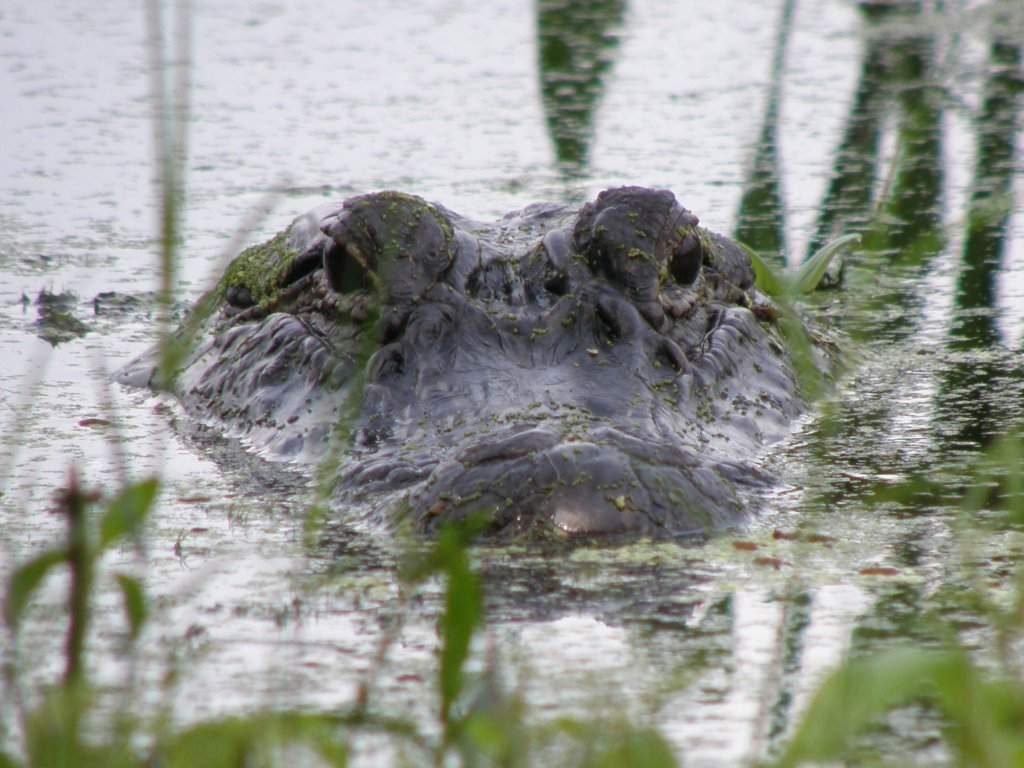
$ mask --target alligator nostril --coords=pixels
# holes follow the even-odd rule
[[[673,252],[670,259],[669,268],[676,283],[683,285],[689,285],[695,281],[700,271],[703,255],[699,239],[693,232],[687,234]]]
[[[622,334],[622,327],[614,313],[610,309],[609,307],[598,304],[596,308],[596,315],[601,324],[606,338],[613,342],[621,338]]]
[[[391,344],[380,349],[372,355],[368,363],[367,374],[369,381],[374,382],[379,381],[385,378],[401,374],[404,370],[405,362],[403,354],[396,344]]]
[[[418,349],[429,349],[437,351],[441,349],[454,323],[454,313],[451,307],[441,305],[425,304],[419,306],[409,314],[404,334],[407,343]]]
[[[382,345],[387,345],[396,341],[403,333],[406,327],[409,316],[408,312],[403,312],[392,310],[381,317],[378,336]]]
[[[560,272],[546,279],[544,286],[547,291],[559,297],[564,296],[568,291],[568,276],[564,273]]]
[[[610,341],[634,338],[639,334],[644,321],[638,312],[637,307],[622,298],[610,295],[603,295],[597,301],[595,307],[595,313],[597,321],[604,330],[605,337]]]

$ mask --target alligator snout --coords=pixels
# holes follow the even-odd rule
[[[734,520],[741,507],[734,487],[721,476],[702,469],[700,456],[683,447],[649,442],[610,427],[595,427],[585,436],[564,433],[553,427],[516,426],[462,451],[436,467],[412,496],[412,507],[423,510],[420,525],[429,530],[445,522],[485,514],[495,529],[515,536],[552,530],[565,534],[615,534],[628,533],[679,538],[698,536],[717,525]],[[755,471],[743,480],[748,486],[763,482],[765,478]]]

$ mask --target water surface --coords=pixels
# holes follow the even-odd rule
[[[540,720],[565,713],[629,717],[661,727],[688,765],[738,764],[769,752],[787,732],[817,682],[850,648],[861,653],[907,637],[906,620],[962,573],[951,499],[924,509],[868,507],[875,487],[923,471],[962,476],[965,460],[1021,413],[1020,352],[1024,296],[1024,223],[1020,131],[983,112],[995,69],[985,8],[946,17],[926,13],[895,30],[844,0],[801,3],[594,2],[580,19],[542,4],[448,2],[440,10],[405,1],[356,6],[223,0],[194,7],[187,188],[178,296],[186,303],[200,295],[233,247],[265,238],[323,200],[384,188],[413,192],[475,218],[489,218],[539,200],[581,202],[607,186],[630,183],[669,187],[709,228],[742,235],[778,263],[797,263],[822,237],[887,220],[847,269],[847,293],[820,294],[811,310],[840,329],[852,371],[791,439],[763,459],[784,481],[749,528],[695,548],[645,543],[554,552],[483,548],[476,554],[489,588],[488,630],[473,664],[495,648],[509,686],[518,687]],[[150,51],[140,3],[12,2],[0,11],[0,179],[0,418],[5,429],[0,466],[10,467],[0,500],[0,573],[61,535],[53,499],[73,465],[90,486],[112,489],[122,475],[161,474],[165,488],[143,552],[118,551],[104,567],[144,572],[157,616],[144,637],[139,681],[148,705],[168,704],[181,721],[267,706],[346,708],[374,661],[378,638],[401,604],[394,566],[401,550],[387,535],[340,533],[311,553],[302,545],[306,478],[247,458],[232,444],[195,431],[171,402],[109,386],[106,375],[153,343],[158,252]],[[433,723],[437,589],[401,609],[406,623],[373,692],[378,707]],[[55,578],[34,610],[19,650],[36,683],[59,670],[62,584]],[[108,584],[90,650],[102,684],[123,685],[123,620]],[[1009,210],[995,244],[971,246],[967,210],[980,182],[1008,188]],[[38,294],[73,292],[72,311],[91,330],[53,346],[40,338]],[[943,758],[928,749],[927,722],[893,732],[895,748],[925,763]],[[979,124],[1010,138],[1011,159],[979,163]],[[1020,553],[1021,541],[1009,533],[993,545],[1003,555]],[[106,290],[140,299],[128,306],[95,297]],[[162,684],[169,667],[182,671],[172,690]]]

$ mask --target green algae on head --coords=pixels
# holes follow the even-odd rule
[[[231,262],[218,286],[218,290],[225,298],[230,292],[234,301],[244,304],[257,304],[273,299],[284,283],[300,252],[290,245],[290,227],[265,243],[255,245],[246,249]]]

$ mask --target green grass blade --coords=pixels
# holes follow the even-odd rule
[[[172,768],[225,768],[244,765],[273,765],[275,756],[281,757],[281,747],[302,744],[313,750],[329,765],[343,768],[347,763],[347,750],[338,733],[337,723],[332,717],[285,712],[281,713],[264,713],[242,718],[229,718],[200,724],[173,736],[158,748],[155,763]]]
[[[839,759],[853,739],[871,722],[894,707],[907,703],[926,693],[934,692],[936,684],[949,679],[960,680],[968,663],[963,653],[899,649],[875,657],[848,662],[832,675],[818,691],[788,748],[778,764],[780,768],[800,765],[806,762],[823,762]]]
[[[25,609],[33,594],[53,567],[67,562],[68,554],[66,549],[61,548],[44,552],[18,568],[13,572],[8,583],[4,608],[4,618],[9,627],[16,628]]]
[[[444,723],[449,724],[452,705],[461,692],[464,678],[463,671],[473,633],[482,619],[483,605],[481,587],[477,575],[472,571],[462,534],[454,529],[445,529],[438,547],[444,562],[448,582],[445,611],[441,621],[442,643],[440,674],[442,716]]]
[[[126,488],[110,502],[101,520],[100,533],[100,548],[104,549],[124,536],[136,535],[148,516],[155,501],[159,485],[157,478],[149,478]]]
[[[750,257],[755,274],[756,287],[772,298],[780,298],[792,293],[789,279],[783,274],[774,270],[764,262],[754,250],[742,243],[738,243]]]
[[[828,242],[800,267],[795,279],[796,292],[804,294],[813,292],[821,281],[834,257],[845,248],[861,241],[861,236],[855,233],[841,236]]]
[[[604,753],[599,755],[593,763],[600,768],[676,768],[677,764],[672,749],[662,735],[653,729],[629,729],[613,742]]]
[[[141,581],[133,577],[125,574],[117,574],[116,579],[122,594],[126,613],[129,621],[131,637],[133,640],[137,638],[148,617],[148,606]]]

